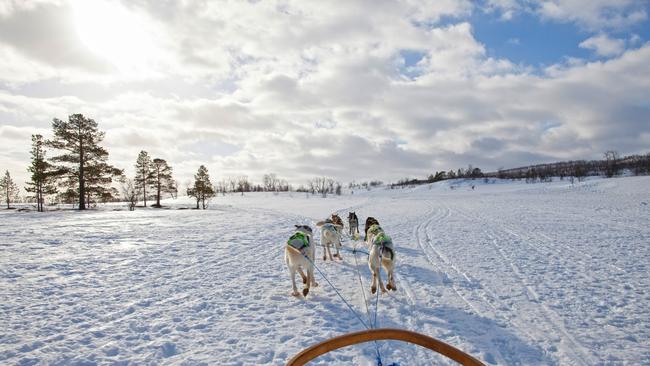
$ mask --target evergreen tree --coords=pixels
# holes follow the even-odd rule
[[[56,193],[56,188],[54,180],[56,173],[53,166],[45,160],[46,154],[45,147],[44,149],[45,142],[42,135],[38,134],[32,136],[32,151],[31,149],[32,160],[31,164],[28,168],[28,170],[31,174],[31,182],[27,183],[26,191],[34,194],[34,198],[36,199],[38,212],[44,212],[44,196]]]
[[[207,208],[206,199],[209,203],[209,199],[215,195],[215,194],[206,166],[201,165],[197,173],[194,177],[195,178],[194,185],[188,188],[187,192],[188,196],[195,197],[197,204],[196,208],[199,209],[199,204],[202,203],[202,208],[205,209]]]
[[[114,178],[120,179],[124,171],[108,165],[105,161],[97,164],[88,166],[87,170],[86,187],[86,202],[89,207],[91,200],[94,196],[99,202],[108,202],[120,196],[117,189],[111,186]]]
[[[135,181],[137,189],[142,192],[144,205],[146,208],[147,204],[147,189],[151,184],[151,179],[153,178],[152,167],[152,162],[150,157],[146,151],[141,151],[138,156],[135,166],[136,172]]]
[[[79,203],[79,209],[83,210],[90,205],[90,198],[94,195],[104,198],[114,193],[112,189],[106,187],[112,182],[112,177],[116,176],[121,171],[107,164],[108,152],[98,144],[103,140],[105,133],[98,130],[98,124],[93,119],[85,117],[81,114],[74,114],[69,116],[68,121],[64,121],[54,118],[53,125],[54,139],[46,143],[54,149],[66,151],[61,155],[49,159],[54,162],[64,164],[57,166],[58,173],[66,178],[64,185],[67,189],[67,196],[74,193]]]
[[[16,201],[18,196],[19,190],[18,186],[15,183],[11,177],[9,171],[7,170],[4,176],[0,180],[0,197],[3,197],[7,205],[8,210],[12,201]]]
[[[152,185],[156,191],[156,202],[155,207],[160,207],[160,201],[162,193],[171,193],[175,192],[175,182],[172,177],[172,169],[167,163],[164,159],[155,158],[152,163],[152,180],[151,178]]]

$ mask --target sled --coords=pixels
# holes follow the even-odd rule
[[[481,361],[448,344],[428,336],[411,331],[401,329],[387,328],[379,328],[345,334],[322,342],[309,347],[295,355],[285,366],[301,366],[317,357],[334,350],[351,345],[367,342],[381,340],[397,340],[419,345],[442,355],[464,366],[485,366]]]

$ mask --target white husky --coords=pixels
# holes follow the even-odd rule
[[[296,231],[286,243],[285,256],[285,260],[289,269],[292,285],[292,296],[299,296],[295,280],[296,271],[301,275],[304,286],[302,293],[306,297],[309,292],[311,286],[317,287],[318,283],[315,280],[314,273],[315,247],[312,237],[312,229],[306,225],[295,225]]]
[[[395,250],[391,238],[380,229],[372,233],[368,230],[369,236],[368,236],[370,248],[368,264],[373,276],[371,291],[374,295],[377,289],[377,281],[383,294],[386,292],[386,289],[396,291],[396,286],[394,280],[395,256]],[[380,269],[383,266],[387,273],[387,284],[385,289],[380,273]]]
[[[341,244],[341,233],[343,226],[334,223],[328,219],[327,220],[318,222],[316,225],[321,228],[321,244],[323,247],[323,261],[327,260],[327,255],[331,261],[333,261],[333,257],[329,246],[333,246],[336,250],[334,257],[337,257],[342,260],[342,256],[340,252]]]

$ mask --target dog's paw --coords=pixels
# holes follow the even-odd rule
[[[392,290],[392,286],[389,284],[388,283],[386,287],[387,289],[388,290]]]
[[[307,284],[307,278],[305,277],[303,278],[302,279],[303,284]]]
[[[376,287],[372,286],[374,287],[371,287],[371,293],[374,294],[375,294],[377,290]]]
[[[327,259],[327,257],[325,256],[323,256],[323,261],[326,261]]]
[[[304,288],[303,291],[303,296],[305,297],[307,296],[309,292],[309,288]]]
[[[295,297],[297,297],[301,294],[299,292],[295,291],[290,294]]]

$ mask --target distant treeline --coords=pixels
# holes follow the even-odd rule
[[[82,210],[100,203],[126,201],[132,211],[140,201],[146,207],[148,201],[156,201],[151,207],[161,207],[161,200],[166,196],[176,198],[180,190],[180,183],[172,177],[172,167],[162,158],[152,157],[145,151],[140,152],[134,164],[134,176],[129,177],[120,169],[108,164],[108,151],[100,145],[104,138],[105,133],[99,130],[97,122],[80,114],[69,115],[67,121],[53,119],[51,140],[37,134],[32,135],[31,162],[27,169],[31,173],[30,180],[24,188],[28,195],[24,197],[19,196],[20,189],[7,170],[0,180],[0,200],[10,209],[13,202],[35,203],[38,211],[43,211],[46,204],[69,203]],[[618,151],[606,151],[602,160],[560,162],[528,166],[485,173],[480,168],[470,165],[464,169],[434,172],[425,179],[414,179],[406,178],[389,185],[391,188],[429,183],[456,178],[480,178],[525,179],[528,183],[548,181],[553,177],[582,179],[587,176],[600,175],[613,178],[625,171],[635,175],[650,174],[650,154],[620,157]],[[196,200],[196,208],[207,208],[211,198],[220,193],[269,192],[294,191],[293,187],[285,180],[272,173],[264,174],[262,184],[252,183],[247,176],[229,177],[213,183],[205,166],[201,164],[193,180],[186,181],[183,192]],[[298,187],[295,191],[323,195],[331,194],[342,195],[342,183],[327,177],[317,177]],[[352,182],[348,186],[352,193],[357,189],[369,189],[382,185],[381,180],[360,183]],[[48,158],[50,150],[56,154]],[[118,182],[120,190],[115,187]]]
[[[614,177],[626,172],[633,175],[650,175],[650,152],[643,155],[632,155],[621,157],[617,151],[610,150],[604,153],[602,160],[585,160],[567,161],[526,166],[508,169],[499,169],[495,172],[484,173],[480,168],[476,168],[470,165],[465,169],[461,168],[457,170],[439,171],[430,175],[425,179],[414,179],[406,178],[392,184],[391,187],[424,184],[450,179],[463,178],[492,178],[525,180],[530,183],[551,181],[553,177],[565,178],[573,178],[581,180],[588,176],[597,176]]]
[[[82,211],[99,203],[127,201],[132,211],[140,201],[146,207],[148,201],[156,201],[151,207],[161,207],[161,199],[168,197],[177,198],[181,184],[172,177],[173,170],[166,160],[158,157],[151,157],[147,151],[140,151],[134,165],[134,176],[128,177],[123,170],[108,164],[109,152],[101,146],[105,133],[99,130],[97,121],[80,114],[71,114],[66,121],[55,118],[52,123],[52,139],[47,139],[38,134],[32,135],[31,162],[27,169],[31,173],[30,180],[24,188],[28,195],[21,197],[19,188],[7,170],[0,180],[0,198],[9,210],[13,202],[34,203],[38,211],[44,211],[45,205],[62,204],[72,204]],[[201,165],[193,179],[185,183],[184,193],[196,199],[196,208],[207,208],[211,198],[219,194],[253,192],[280,192],[294,190],[290,184],[273,173],[265,174],[261,184],[252,183],[247,176],[229,177],[213,183],[205,166]],[[301,186],[296,190],[325,196],[329,193],[340,195],[342,186],[339,182],[327,177],[318,177],[309,181],[307,186]],[[55,156],[48,156],[53,151]]]

